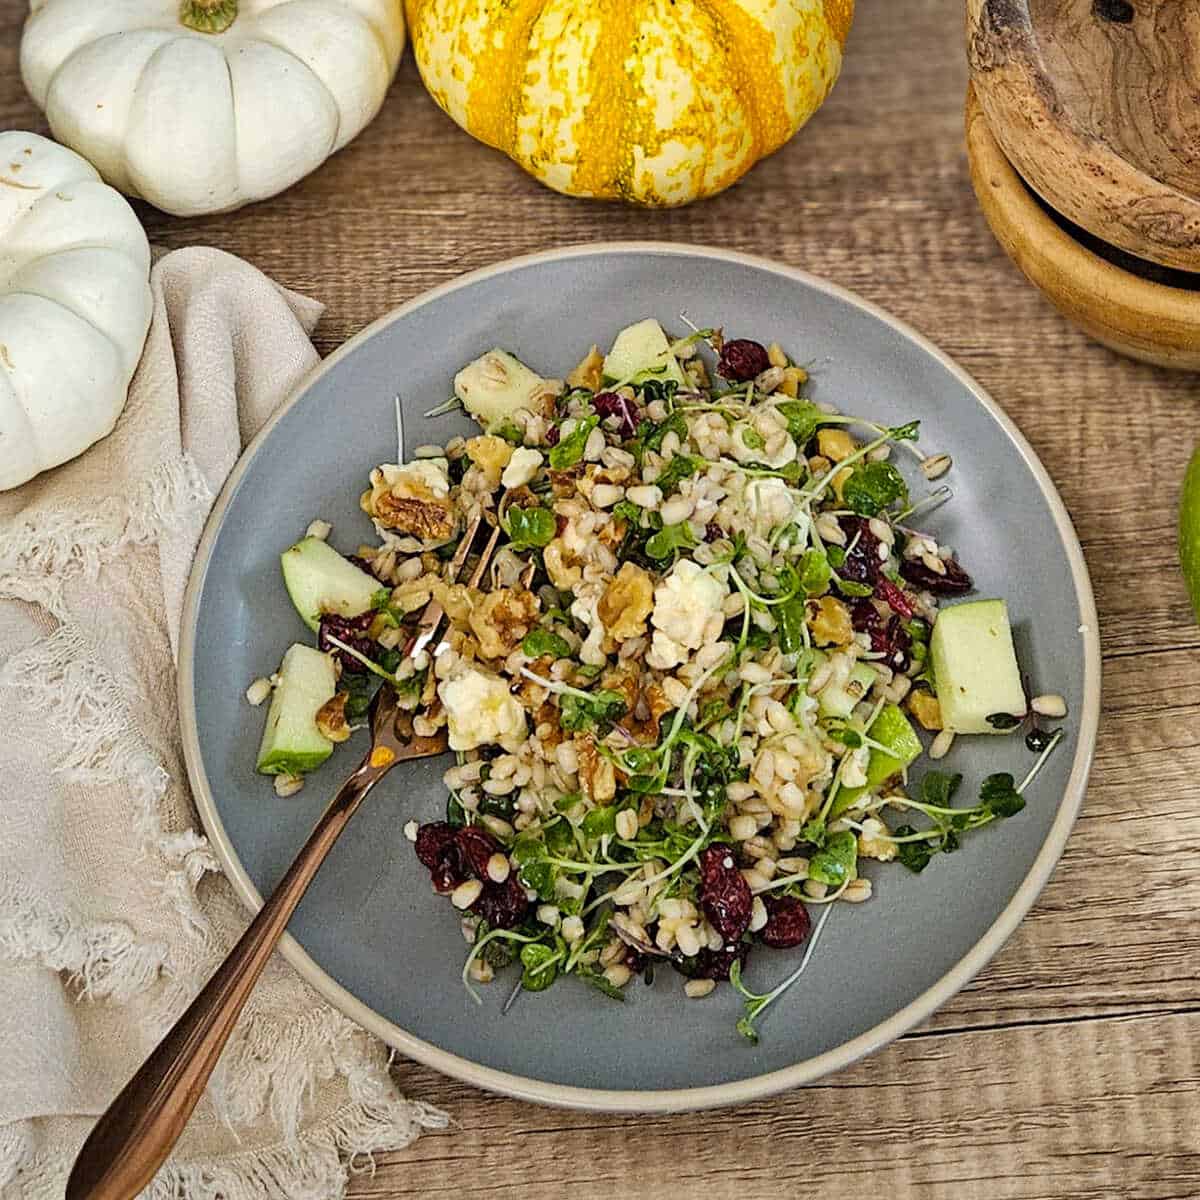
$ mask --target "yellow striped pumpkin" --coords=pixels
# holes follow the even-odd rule
[[[838,76],[855,0],[405,0],[410,34],[421,75],[437,103],[469,133],[502,151],[545,184],[564,193],[658,206],[682,204],[727,188],[758,160],[787,142],[821,104]]]

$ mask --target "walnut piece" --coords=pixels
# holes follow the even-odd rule
[[[642,710],[639,704],[636,710],[632,704],[630,710],[619,723],[639,744],[652,745],[658,742],[660,735],[660,722],[663,715],[674,708],[662,687],[657,683],[651,683],[643,692],[641,698],[648,715],[644,719],[637,715]]]
[[[929,692],[922,689],[912,691],[909,695],[906,707],[924,729],[931,731],[939,731],[943,729],[943,724],[939,701],[936,697]]]
[[[345,714],[345,710],[349,695],[345,692],[338,692],[318,710],[315,720],[319,732],[333,743],[345,742],[350,736],[351,731]]]
[[[589,352],[567,377],[566,383],[571,387],[585,388],[594,392],[600,389],[602,381],[602,371],[604,360],[596,345],[592,345]]]
[[[457,525],[449,502],[435,500],[427,501],[396,497],[389,491],[384,491],[373,498],[371,515],[383,526],[394,531],[410,534],[423,540],[447,540],[453,536]]]
[[[619,642],[645,633],[646,621],[654,607],[654,585],[648,573],[633,562],[625,562],[618,573],[609,584],[598,604],[597,612],[608,633]]]
[[[833,597],[826,596],[817,601],[810,601],[808,608],[808,623],[816,646],[848,646],[853,639],[854,633],[849,610],[845,604]]]
[[[466,625],[473,607],[481,593],[463,584],[449,584],[439,578],[432,586],[432,594],[442,606],[450,622],[456,625]]]
[[[594,737],[589,733],[577,732],[574,736],[574,743],[577,755],[579,780],[584,794],[597,803],[604,803],[614,798],[616,787],[615,771],[612,762],[599,754]]]
[[[819,453],[834,462],[839,462],[854,453],[857,448],[857,444],[851,436],[842,429],[834,428],[823,428],[818,431],[817,441]]]
[[[513,447],[503,438],[491,435],[481,435],[467,440],[465,450],[472,463],[479,467],[486,477],[489,487],[493,490],[499,486],[502,473],[513,454]]]
[[[567,547],[561,537],[556,537],[543,550],[543,559],[547,573],[554,586],[563,590],[572,590],[583,580],[578,558],[571,549]]]
[[[523,588],[500,588],[484,595],[472,608],[468,622],[479,643],[481,655],[486,658],[497,658],[505,656],[517,646],[536,622],[541,603],[533,593]]]

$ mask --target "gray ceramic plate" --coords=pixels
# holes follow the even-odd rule
[[[929,524],[942,541],[956,546],[983,594],[1007,597],[1033,688],[1064,693],[1070,703],[1069,736],[1031,791],[1026,812],[936,861],[918,878],[897,865],[874,868],[875,899],[835,911],[807,974],[763,1021],[761,1043],[752,1047],[733,1030],[739,1001],[729,988],[701,1002],[687,1000],[673,971],[661,971],[653,987],[631,986],[621,1005],[572,980],[521,1000],[506,1017],[499,1011],[510,984],[487,987],[484,1006],[475,1006],[459,982],[464,946],[452,906],[434,895],[401,830],[407,819],[432,820],[445,810],[440,761],[401,766],[387,778],[344,834],[293,920],[282,951],[308,981],[351,1017],[411,1057],[480,1086],[543,1102],[600,1109],[660,1111],[740,1102],[812,1080],[884,1044],[929,1015],[984,966],[1030,908],[1063,849],[1083,796],[1099,712],[1100,664],[1094,601],[1077,539],[1053,484],[1016,428],[970,378],[921,337],[850,293],[778,264],[712,250],[668,245],[619,244],[576,248],[517,260],[471,274],[411,302],[358,335],[323,363],[254,441],[229,479],[204,534],[188,593],[181,653],[180,694],[185,750],[202,819],[235,888],[252,907],[276,883],[329,795],[357,759],[354,745],[334,756],[296,799],[283,801],[252,771],[262,718],[241,699],[250,679],[271,672],[289,643],[306,636],[279,580],[278,555],[316,515],[334,522],[334,543],[348,550],[372,533],[356,502],[372,466],[395,456],[394,395],[403,395],[408,450],[467,428],[461,414],[427,421],[419,415],[447,397],[455,369],[496,343],[548,375],[563,375],[592,343],[607,344],[621,326],[649,314],[678,327],[678,313],[737,335],[775,338],[801,360],[814,360],[814,397],[891,424],[921,418],[924,448],[952,453],[955,497]],[[1018,739],[962,738],[948,763],[974,783],[994,770],[1024,771],[1031,758]],[[763,952],[747,972],[752,988],[789,972],[792,955]]]

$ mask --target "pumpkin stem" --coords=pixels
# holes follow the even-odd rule
[[[232,25],[238,14],[238,0],[182,0],[180,11],[180,20],[183,25],[197,32],[215,34],[223,32]]]

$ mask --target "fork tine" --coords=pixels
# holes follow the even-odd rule
[[[451,560],[447,572],[449,581],[454,582],[457,578],[468,557],[484,517],[482,508],[467,527]]]
[[[431,598],[419,618],[416,631],[404,649],[404,657],[411,657],[423,650],[435,637],[445,611],[437,598]],[[448,581],[454,582],[465,564],[484,520],[484,515],[482,511],[475,516],[466,529],[447,570]],[[499,537],[500,531],[498,526],[493,529],[476,568],[468,582],[469,586],[477,586],[489,562]]]
[[[488,566],[501,532],[497,525],[493,530],[489,539],[482,552],[477,565],[468,582],[469,587],[478,587]]]
[[[389,682],[384,682],[372,699],[368,712],[373,744],[380,742],[384,731],[393,727],[399,711],[397,702],[398,698],[395,688]]]
[[[429,757],[445,752],[446,747],[445,730],[429,737],[415,735],[410,727],[404,733],[398,758],[402,760]],[[431,599],[421,616],[417,631],[405,649],[406,656],[412,656],[424,649],[435,636],[445,612],[437,599]],[[481,514],[471,522],[449,566],[448,573],[451,580],[455,579],[465,563],[483,519]],[[493,527],[490,536],[480,552],[478,561],[467,582],[470,587],[478,587],[488,568],[499,540],[501,529],[499,525]],[[536,562],[530,562],[521,573],[521,582],[524,587],[530,586],[536,569]]]

